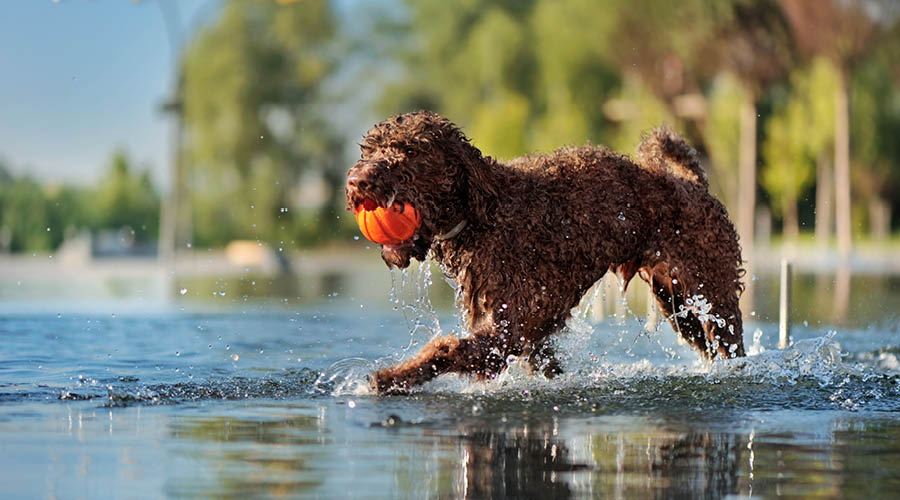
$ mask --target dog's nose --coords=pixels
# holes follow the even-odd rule
[[[376,169],[381,165],[365,162],[360,162],[349,171],[347,181],[348,185],[357,189],[362,190],[369,188],[374,184],[374,180],[376,176]]]
[[[366,173],[355,171],[349,173],[347,181],[348,185],[357,189],[362,190],[366,189],[370,185],[371,181],[371,176]]]

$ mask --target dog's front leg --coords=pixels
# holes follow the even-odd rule
[[[500,372],[505,366],[505,358],[495,346],[490,337],[478,335],[461,339],[451,335],[433,339],[414,357],[394,366],[379,370],[372,375],[370,383],[373,389],[380,394],[405,394],[414,386],[422,384],[442,374],[453,372],[473,374],[482,377],[490,377]]]

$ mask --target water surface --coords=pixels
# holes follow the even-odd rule
[[[323,498],[403,498],[768,497],[894,497],[900,486],[900,335],[890,312],[868,326],[795,325],[791,348],[776,350],[776,325],[764,321],[747,325],[748,359],[704,364],[667,327],[646,331],[642,318],[577,319],[558,343],[567,373],[551,381],[530,375],[517,364],[495,381],[480,383],[447,375],[406,397],[379,397],[367,392],[364,376],[375,367],[401,359],[419,347],[439,326],[443,332],[458,330],[453,314],[445,310],[435,316],[420,291],[427,283],[418,278],[394,297],[407,305],[395,311],[346,300],[303,308],[280,301],[264,304],[238,297],[218,311],[194,312],[177,308],[123,313],[11,313],[0,318],[0,443],[0,471],[5,497],[242,497],[266,495]]]

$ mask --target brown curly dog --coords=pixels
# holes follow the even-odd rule
[[[389,207],[395,201],[411,203],[420,213],[422,222],[411,239],[381,248],[387,266],[408,267],[411,257],[423,261],[429,252],[459,288],[459,307],[470,337],[445,336],[431,340],[416,357],[376,372],[370,380],[378,393],[403,393],[444,373],[457,372],[491,379],[503,370],[509,355],[525,356],[534,368],[549,376],[560,372],[547,338],[560,329],[584,293],[609,270],[618,273],[626,284],[636,274],[650,284],[660,308],[677,332],[702,355],[710,358],[743,356],[742,323],[738,300],[743,289],[740,246],[724,206],[709,194],[707,181],[694,150],[672,132],[660,128],[647,135],[638,148],[636,161],[598,146],[564,147],[548,155],[527,155],[503,164],[483,155],[452,122],[434,113],[422,111],[395,116],[374,126],[363,139],[361,160],[349,170],[346,192],[350,210],[366,203]]]

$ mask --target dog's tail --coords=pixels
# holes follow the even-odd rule
[[[642,168],[660,175],[669,175],[702,187],[708,190],[708,182],[706,174],[700,165],[698,153],[686,143],[684,139],[666,127],[659,127],[644,135],[636,153],[638,163]]]

